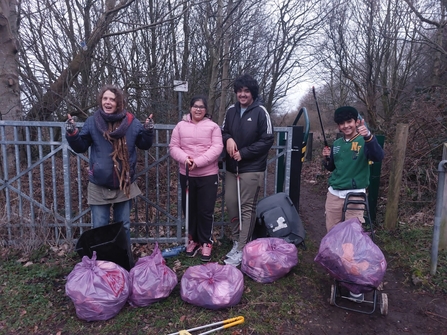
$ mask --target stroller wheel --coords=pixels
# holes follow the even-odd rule
[[[380,297],[380,311],[382,315],[387,315],[388,313],[388,298],[386,293],[382,293],[378,296]]]
[[[330,304],[331,305],[335,305],[336,292],[336,288],[334,284],[331,285],[331,289],[330,302],[329,300]]]

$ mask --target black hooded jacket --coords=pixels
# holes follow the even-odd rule
[[[238,164],[239,173],[252,172],[260,172],[265,171],[268,153],[274,142],[273,129],[270,117],[265,107],[261,105],[257,98],[247,109],[241,118],[240,114],[241,108],[239,102],[229,107],[226,112],[222,127],[222,133],[224,146],[224,150],[226,155],[226,168],[228,172],[236,173],[236,161],[230,157],[226,150],[226,141],[231,138],[235,141],[242,159]]]

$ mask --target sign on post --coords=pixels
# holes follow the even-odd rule
[[[174,80],[174,91],[183,92],[188,92],[188,82],[186,81]]]
[[[178,120],[180,121],[182,118],[182,108],[181,110],[182,102],[182,92],[188,92],[188,81],[174,80],[174,91],[177,91],[178,93]]]

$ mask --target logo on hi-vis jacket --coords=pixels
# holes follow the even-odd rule
[[[358,142],[352,142],[351,144],[352,160],[356,160],[362,147]]]

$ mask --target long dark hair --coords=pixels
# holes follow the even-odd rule
[[[124,94],[122,90],[115,86],[110,84],[107,84],[102,87],[99,92],[97,98],[97,103],[99,108],[102,108],[102,98],[103,96],[106,91],[110,91],[115,94],[115,99],[117,106],[116,105],[117,108],[116,113],[119,113],[123,111],[125,107],[125,103]]]

